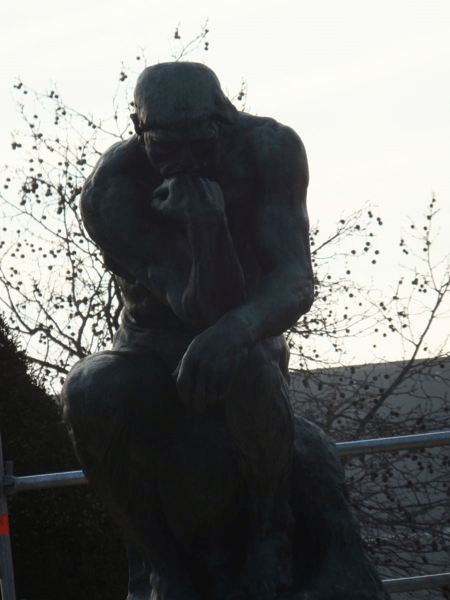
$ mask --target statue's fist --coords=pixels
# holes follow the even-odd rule
[[[153,192],[152,199],[152,205],[154,209],[168,217],[173,219],[185,221],[194,218],[200,218],[217,217],[224,213],[224,202],[222,190],[218,184],[209,180],[200,177],[196,175],[177,175],[177,176],[167,179]]]

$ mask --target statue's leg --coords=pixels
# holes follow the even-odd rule
[[[295,519],[293,546],[294,556],[294,593],[288,600],[389,600],[389,595],[384,590],[379,576],[365,549],[358,523],[351,509],[345,484],[345,475],[334,443],[316,426],[304,419],[297,417],[295,421],[295,447],[293,463],[292,502]]]
[[[288,352],[284,338],[269,338],[250,349],[248,363],[243,371],[235,378],[230,396],[226,402],[226,418],[241,471],[247,482],[251,500],[251,511],[252,539],[250,540],[246,564],[244,568],[241,585],[251,598],[260,600],[274,598],[291,586],[293,520],[290,505],[290,489],[294,432],[294,420],[289,398],[287,375]]]
[[[152,590],[149,579],[149,571],[144,562],[138,546],[134,540],[126,536],[125,537],[125,541],[128,563],[128,595],[126,600],[149,600],[151,595]]]
[[[171,443],[171,438],[180,410],[175,387],[170,371],[155,355],[120,352],[104,352],[81,360],[71,371],[62,390],[64,417],[72,437],[76,451],[88,479],[112,516],[130,538],[134,539],[148,568],[152,573],[153,597],[158,600],[193,600],[198,598],[194,592],[187,572],[180,557],[180,550],[168,527],[158,494],[158,471],[165,468],[165,451]]]

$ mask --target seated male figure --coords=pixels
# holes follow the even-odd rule
[[[103,252],[105,263],[115,274],[121,288],[125,309],[112,349],[83,359],[71,371],[63,389],[65,417],[86,475],[116,521],[139,548],[151,577],[153,596],[159,600],[188,600],[247,597],[255,600],[275,598],[291,586],[293,517],[290,504],[294,422],[288,394],[288,350],[282,333],[310,308],[313,296],[306,199],[308,168],[303,144],[293,131],[273,120],[237,112],[223,94],[212,70],[195,63],[166,63],[147,68],[138,79],[135,94],[135,136],[108,149],[88,179],[82,193],[81,208],[86,229]]]

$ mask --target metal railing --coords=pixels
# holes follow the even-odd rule
[[[6,474],[4,470],[0,436],[0,519],[6,520],[5,532],[8,528],[8,517],[6,497],[15,493],[30,490],[78,485],[88,483],[82,470],[74,471],[18,477],[12,475],[12,463],[6,463]],[[347,456],[439,446],[450,445],[450,431],[403,436],[337,443],[336,446],[340,456]],[[395,579],[383,580],[385,589],[392,593],[443,587],[450,584],[450,572],[437,574]],[[3,600],[16,600],[14,584],[13,568],[9,532],[1,534],[0,529],[0,581]]]

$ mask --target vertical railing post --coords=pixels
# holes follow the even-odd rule
[[[4,484],[4,471],[1,438],[0,434],[0,585],[2,596],[2,600],[16,600],[12,559],[7,506],[6,492]]]

